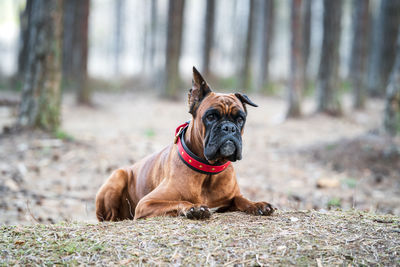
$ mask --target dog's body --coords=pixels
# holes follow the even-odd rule
[[[114,221],[168,215],[172,216],[185,215],[189,218],[196,219],[202,219],[210,217],[209,208],[219,207],[220,212],[238,210],[257,215],[271,215],[274,210],[271,205],[265,202],[253,202],[246,199],[241,195],[232,163],[221,172],[215,174],[203,173],[187,166],[178,153],[178,148],[175,142],[160,152],[147,157],[128,168],[116,170],[100,189],[96,198],[96,214],[99,221],[109,220]],[[193,118],[180,138],[190,150],[195,155],[212,166],[241,159],[241,139],[246,113],[245,103],[255,106],[245,95],[238,94],[217,94],[213,92],[195,68],[193,86],[189,94],[190,114],[192,112]]]

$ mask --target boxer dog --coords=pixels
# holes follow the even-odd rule
[[[192,87],[188,93],[189,112],[192,116],[192,120],[179,126],[175,134],[175,141],[161,151],[147,157],[129,167],[115,170],[100,189],[96,197],[96,215],[99,221],[118,221],[128,219],[137,219],[158,216],[176,216],[183,215],[190,219],[208,219],[211,215],[210,208],[218,208],[216,212],[239,211],[255,215],[271,215],[275,209],[268,202],[254,202],[243,197],[239,189],[234,169],[231,162],[242,159],[242,137],[247,114],[246,105],[257,107],[246,95],[240,93],[230,94],[214,93],[198,71],[193,66],[193,74]]]

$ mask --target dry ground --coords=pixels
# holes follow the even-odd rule
[[[156,218],[145,220],[95,224],[77,223],[62,223],[53,225],[9,226],[0,227],[0,266],[31,265],[85,265],[108,266],[119,265],[174,266],[178,265],[189,266],[353,266],[400,266],[400,218],[393,216],[381,216],[360,212],[336,212],[330,211],[326,213],[312,211],[298,212],[282,212],[270,217],[251,216],[239,213],[215,214],[208,221],[193,221],[182,218]]]
[[[148,154],[160,149],[172,141],[175,127],[190,118],[185,101],[175,102],[160,100],[150,94],[138,93],[97,93],[94,99],[95,107],[75,106],[72,96],[66,95],[63,102],[63,131],[58,133],[56,137],[38,132],[0,135],[0,224],[30,224],[34,222],[85,221],[94,222],[94,197],[97,190],[113,169],[131,164]],[[381,124],[383,103],[379,101],[369,101],[367,110],[362,112],[352,112],[347,108],[345,117],[337,118],[313,114],[314,106],[310,99],[305,102],[306,117],[298,120],[284,120],[285,99],[254,95],[250,97],[260,106],[256,108],[250,107],[244,138],[243,160],[234,164],[243,193],[251,199],[268,201],[274,204],[281,210],[314,209],[328,209],[332,207],[353,208],[380,213],[400,214],[400,140],[388,140],[375,133]],[[0,127],[11,125],[15,118],[15,111],[7,107],[0,107]],[[19,97],[12,94],[8,97]],[[345,107],[349,106],[346,100]]]

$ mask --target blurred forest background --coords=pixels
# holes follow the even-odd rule
[[[192,65],[198,68],[214,90],[225,92],[242,91],[261,107],[250,110],[244,141],[244,159],[235,165],[244,194],[255,200],[267,200],[282,209],[304,209],[355,208],[400,215],[400,98],[400,0],[207,0],[203,1],[187,0],[1,0],[0,7],[0,223],[54,222],[61,220],[94,220],[94,194],[113,169],[130,164],[170,143],[175,127],[189,118],[185,98],[190,87]]]

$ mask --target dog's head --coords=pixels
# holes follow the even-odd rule
[[[197,130],[203,143],[204,150],[203,152],[206,159],[211,163],[227,160],[232,161],[240,160],[242,157],[242,136],[247,114],[246,104],[257,107],[246,95],[240,93],[226,94],[214,93],[198,71],[193,66],[193,74],[192,87],[189,92],[188,96],[189,106],[189,112],[193,117],[194,126]]]

